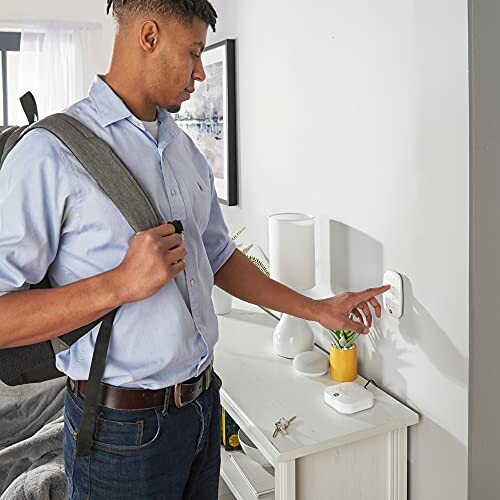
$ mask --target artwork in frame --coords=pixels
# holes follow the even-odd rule
[[[206,77],[204,82],[197,82],[195,92],[191,95],[191,99],[184,103],[180,111],[174,117],[178,126],[190,136],[207,159],[214,172],[215,186],[220,203],[230,206],[238,205],[237,186],[237,149],[236,126],[235,41],[229,39],[207,47],[202,56]]]

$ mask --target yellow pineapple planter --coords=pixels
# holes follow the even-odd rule
[[[357,376],[357,348],[356,344],[347,349],[339,348],[332,344],[330,350],[330,377],[339,382],[348,382],[356,380]]]

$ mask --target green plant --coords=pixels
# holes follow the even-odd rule
[[[359,334],[355,332],[348,330],[328,330],[331,335],[333,343],[336,348],[346,350],[352,347],[359,336]],[[350,319],[354,321],[354,318],[351,314]]]
[[[270,273],[265,264],[258,258],[252,255],[249,255],[250,250],[252,249],[254,245],[250,244],[243,249],[243,244],[238,244],[237,247],[239,249],[265,274],[269,277]],[[232,238],[233,241],[236,241],[242,233],[246,230],[246,226],[238,231]]]
[[[243,248],[243,244],[237,244],[237,248],[240,249],[243,254],[247,256],[252,263],[262,272],[267,276],[270,277],[270,273],[265,264],[258,258],[253,255],[248,254],[254,245],[250,244]],[[262,310],[274,318],[278,320],[281,319],[275,315],[268,309],[264,307],[259,306]],[[233,241],[236,241],[242,233],[246,230],[246,226],[238,231],[232,238]]]

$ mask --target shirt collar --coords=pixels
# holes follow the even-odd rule
[[[122,100],[115,93],[104,80],[102,75],[96,75],[89,91],[89,95],[95,105],[101,126],[106,127],[123,119],[125,119],[134,116]]]
[[[133,122],[136,121],[140,122],[127,107],[123,101],[118,96],[104,80],[102,75],[96,75],[90,88],[89,95],[96,107],[97,113],[101,126],[105,127],[124,119],[129,119]],[[168,131],[169,136],[174,137],[181,132],[170,113],[163,108],[157,106],[157,118],[161,125],[165,125]]]

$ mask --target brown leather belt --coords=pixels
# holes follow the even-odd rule
[[[101,383],[102,389],[98,404],[114,409],[122,410],[145,409],[163,406],[165,402],[165,394],[168,390],[168,404],[180,408],[194,401],[202,392],[210,387],[212,376],[212,365],[210,365],[202,374],[195,378],[185,382],[170,387],[157,390],[123,388]],[[88,381],[75,381],[69,378],[69,385],[74,393],[78,392],[85,397]]]

